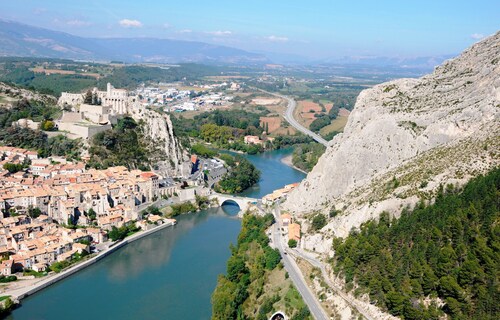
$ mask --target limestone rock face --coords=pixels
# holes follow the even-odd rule
[[[345,236],[352,227],[356,227],[368,219],[377,217],[383,209],[397,215],[403,205],[414,203],[421,197],[430,199],[434,190],[442,183],[463,183],[472,177],[500,164],[500,32],[470,47],[459,56],[436,68],[433,73],[418,79],[401,79],[381,84],[361,92],[343,133],[334,137],[325,153],[298,188],[289,195],[284,207],[299,216],[314,211],[329,212],[333,207],[342,212],[323,229],[330,230],[337,236]]]
[[[156,171],[165,175],[172,176],[181,176],[186,174],[183,163],[187,158],[187,156],[181,147],[175,135],[174,136],[173,126],[169,115],[162,114],[146,109],[142,110],[142,112],[132,114],[136,121],[144,121],[143,132],[146,140],[150,142],[149,147],[156,159],[150,159],[152,163],[156,163],[158,167]]]

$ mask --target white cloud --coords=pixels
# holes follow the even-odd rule
[[[137,20],[125,19],[123,19],[119,21],[119,24],[123,27],[127,28],[131,27],[135,28],[139,28],[143,26],[141,22]]]
[[[70,20],[66,21],[66,24],[70,26],[81,27],[88,26],[92,24],[90,22],[76,19],[73,20]]]
[[[35,8],[34,10],[33,8],[33,13],[37,15],[40,15],[45,13],[46,11],[47,13],[47,9],[45,8]]]
[[[484,38],[485,36],[484,34],[476,33],[475,33],[471,35],[471,38],[475,40],[480,40]]]
[[[192,30],[190,29],[183,29],[178,31],[180,33],[192,33]]]
[[[232,35],[232,32],[227,30],[226,31],[222,31],[218,30],[220,31],[215,31],[207,32],[205,33],[210,34],[216,36],[227,36]]]
[[[273,42],[287,42],[289,39],[286,37],[284,37],[272,35],[265,38],[268,39],[266,40]]]
[[[172,27],[172,25],[168,23],[164,23],[163,26],[164,29],[168,29]]]

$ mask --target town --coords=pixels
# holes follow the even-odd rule
[[[188,179],[175,181],[167,177],[162,177],[152,172],[137,170],[129,170],[124,167],[112,167],[103,170],[86,169],[84,162],[69,162],[60,157],[39,158],[36,152],[18,148],[0,146],[0,254],[4,258],[1,265],[0,272],[3,276],[9,276],[17,272],[31,270],[38,272],[48,271],[50,265],[56,262],[71,261],[77,255],[92,253],[92,249],[110,242],[108,235],[111,230],[125,226],[133,226],[138,230],[147,230],[162,224],[175,224],[175,219],[165,218],[157,214],[151,214],[145,209],[167,199],[171,199],[167,203],[191,201],[198,195],[209,195],[212,191],[204,186],[205,178],[211,184],[215,183],[227,170],[219,159],[201,159],[194,155],[189,159],[194,172]],[[262,199],[262,204],[269,207],[281,200],[299,184],[295,183],[273,192]],[[290,224],[289,239],[300,240],[300,224]],[[290,216],[285,214],[283,218],[283,226],[288,226]]]
[[[179,158],[179,170],[170,171],[154,170],[155,166],[139,169],[115,166],[99,169],[89,166],[90,157],[86,146],[81,149],[81,156],[77,159],[44,155],[36,151],[10,146],[0,146],[0,279],[8,284],[2,288],[3,292],[21,296],[48,283],[63,278],[68,273],[85,267],[134,240],[177,223],[172,208],[186,206],[189,213],[203,207],[196,204],[201,198],[204,206],[221,206],[228,202],[238,205],[240,218],[246,211],[262,215],[273,211],[299,183],[289,184],[259,199],[216,194],[214,186],[232,170],[223,157],[183,153]],[[82,141],[87,147],[95,135],[115,127],[127,116],[139,121],[150,121],[160,116],[157,123],[166,125],[161,132],[166,135],[170,120],[168,113],[189,111],[202,112],[230,106],[232,97],[226,95],[227,91],[239,91],[240,85],[233,82],[200,86],[200,91],[182,90],[164,85],[153,87],[140,86],[134,91],[118,89],[108,82],[105,92],[95,88],[82,93],[62,93],[57,103],[62,112],[61,116],[53,121],[57,134]],[[279,217],[283,234],[295,247],[300,243],[300,225],[292,222],[292,217],[285,213]],[[40,130],[43,124],[27,118],[12,121],[12,126]],[[242,141],[248,145],[260,145],[275,138],[246,135]],[[45,279],[32,288],[32,283],[38,277]]]
[[[142,85],[130,94],[138,97],[138,101],[144,106],[151,106],[163,108],[164,112],[172,112],[195,111],[199,110],[204,111],[211,111],[220,107],[230,107],[233,97],[224,94],[223,90],[236,91],[240,89],[240,84],[234,82],[228,83],[224,82],[220,83],[200,85],[193,84],[191,90],[185,90],[178,88],[173,85],[164,83],[159,83],[157,87],[147,87]]]
[[[2,274],[8,275],[19,270],[28,269],[40,272],[45,271],[50,264],[57,261],[71,260],[74,254],[83,250],[90,252],[90,245],[101,244],[107,240],[107,233],[114,227],[119,228],[125,225],[134,224],[145,231],[152,226],[171,221],[156,215],[149,215],[144,221],[140,211],[160,200],[180,194],[183,198],[182,182],[174,183],[162,179],[154,173],[137,170],[130,171],[124,167],[112,167],[105,170],[86,169],[83,162],[72,163],[60,158],[38,159],[36,152],[10,147],[0,147],[1,161],[0,178],[0,218],[0,254],[9,258],[3,262]]]

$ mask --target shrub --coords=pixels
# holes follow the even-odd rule
[[[332,218],[336,217],[340,212],[340,211],[333,208],[332,208],[329,213],[329,217]]]
[[[0,283],[5,283],[15,281],[17,280],[17,277],[12,275],[10,276],[5,276],[1,275],[0,278]]]
[[[325,226],[326,224],[326,217],[322,214],[319,213],[315,215],[312,220],[312,227],[315,231],[319,230]]]

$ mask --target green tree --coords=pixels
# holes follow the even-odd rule
[[[236,166],[232,167],[232,168],[215,186],[215,191],[223,193],[239,193],[252,186],[259,180],[260,176],[260,171],[248,160],[238,155],[235,159]]]
[[[90,208],[87,212],[86,215],[91,221],[96,219],[97,214],[96,213],[93,209],[94,208]]]
[[[7,170],[10,173],[15,173],[24,169],[22,164],[6,163],[3,165],[3,169]]]
[[[322,214],[319,213],[313,216],[311,224],[313,229],[313,230],[317,231],[324,227],[326,224],[326,217]]]
[[[500,257],[496,254],[500,231],[494,222],[499,220],[498,199],[500,183],[500,169],[495,169],[486,176],[480,176],[472,180],[460,190],[441,187],[435,202],[428,206],[420,202],[413,211],[403,210],[399,219],[390,219],[387,214],[382,214],[378,221],[365,222],[358,231],[352,231],[344,241],[335,238],[333,245],[335,251],[334,268],[335,273],[343,275],[346,283],[352,285],[355,280],[360,292],[367,290],[371,299],[394,315],[407,319],[435,319],[443,317],[443,312],[453,319],[484,319],[491,320],[500,318],[500,309],[493,307],[500,298],[495,278],[499,271]],[[427,306],[416,303],[429,295],[437,297],[446,303],[441,309],[435,303]]]
[[[29,207],[28,208],[28,216],[29,216],[34,219],[35,218],[39,217],[42,213],[40,209],[36,207],[35,208],[31,206]]]
[[[41,122],[40,126],[42,130],[47,131],[55,131],[56,129],[55,122],[51,120],[45,120]]]
[[[85,93],[84,98],[84,104],[92,104],[93,100],[93,96],[91,90],[89,90]]]

